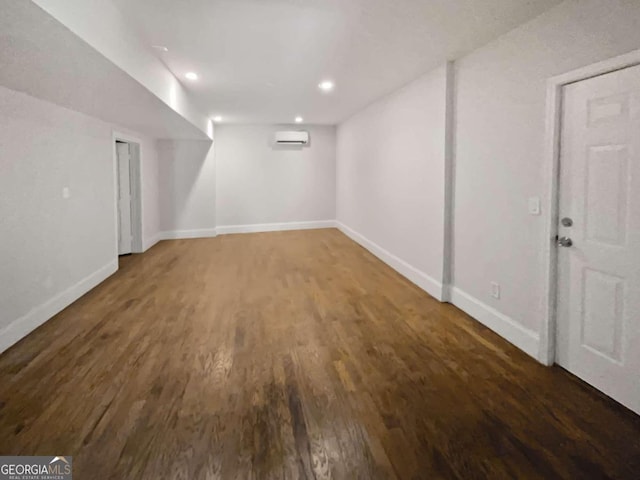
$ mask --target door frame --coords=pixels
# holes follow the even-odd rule
[[[142,222],[143,217],[142,198],[142,157],[141,140],[130,135],[115,131],[113,130],[112,139],[114,178],[115,230],[116,234],[115,238],[116,252],[118,252],[118,177],[118,163],[116,143],[118,141],[126,143],[130,145],[130,166],[131,212],[132,253],[143,253]]]
[[[545,289],[543,299],[543,309],[544,315],[540,333],[538,359],[542,363],[546,365],[554,365],[556,357],[557,320],[557,299],[558,275],[556,238],[558,233],[559,203],[560,148],[562,108],[562,88],[566,85],[638,65],[640,65],[640,49],[631,52],[550,78],[547,83],[545,142],[545,163],[547,171],[545,176],[548,180],[548,187],[544,205],[550,214],[545,225],[545,245],[544,249],[545,269]]]

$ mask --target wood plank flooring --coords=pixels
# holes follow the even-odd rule
[[[74,479],[367,479],[510,478],[543,479],[640,479],[640,418],[559,368],[543,367],[451,305],[438,303],[335,229],[222,236],[218,238],[161,242],[147,253],[122,259],[119,272],[0,356],[0,454],[74,455]]]

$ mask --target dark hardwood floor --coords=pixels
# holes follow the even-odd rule
[[[74,479],[190,479],[309,478],[361,479],[514,478],[539,479],[640,479],[640,418],[559,368],[545,368],[451,305],[440,304],[337,231],[322,230],[223,236],[213,239],[162,242],[144,254],[123,258],[119,272],[0,356],[0,455],[74,455]]]

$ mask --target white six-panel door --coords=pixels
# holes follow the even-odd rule
[[[558,256],[558,308],[557,363],[634,411],[640,414],[640,65],[565,86],[563,90],[563,106],[560,167],[559,216],[561,223],[559,227],[560,242]]]
[[[118,254],[120,255],[132,253],[132,237],[131,214],[131,199],[130,176],[130,159],[129,144],[116,142],[118,166]]]

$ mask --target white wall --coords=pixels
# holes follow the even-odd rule
[[[640,3],[636,0],[569,0],[457,62],[456,80],[454,243],[454,283],[457,290],[453,300],[532,355],[536,354],[538,336],[543,318],[543,289],[545,284],[543,251],[547,241],[544,237],[544,227],[550,212],[537,217],[527,215],[527,197],[545,195],[549,184],[544,154],[546,79],[551,77],[640,47]],[[501,300],[490,297],[490,280],[502,285]]]
[[[216,165],[213,147],[211,141],[185,140],[158,140],[159,164],[160,229],[162,238],[177,238],[215,236],[216,216]]]
[[[113,145],[113,126],[99,120],[5,88],[0,86],[0,296],[0,352],[11,345],[97,284],[117,269],[116,222]],[[155,210],[153,188],[144,190],[147,219],[145,231],[153,237]],[[146,171],[152,171],[154,162],[153,140],[141,137]],[[71,198],[62,199],[62,187],[70,187]]]
[[[335,219],[335,128],[327,126],[303,126],[225,125],[215,127],[215,145],[217,168],[216,203],[218,232],[230,231],[224,227],[280,223],[326,221]],[[272,145],[274,132],[285,129],[304,129],[310,133],[310,145],[304,147]]]
[[[338,129],[337,156],[337,218],[346,232],[433,295],[440,298],[442,285],[445,229],[445,141],[447,68],[443,66],[411,83],[393,94],[375,103],[340,125]]]
[[[141,166],[142,214],[142,231],[143,249],[146,250],[152,246],[159,240],[160,224],[159,170],[159,163],[157,145],[156,139],[142,136],[139,137],[141,152],[140,156]]]

